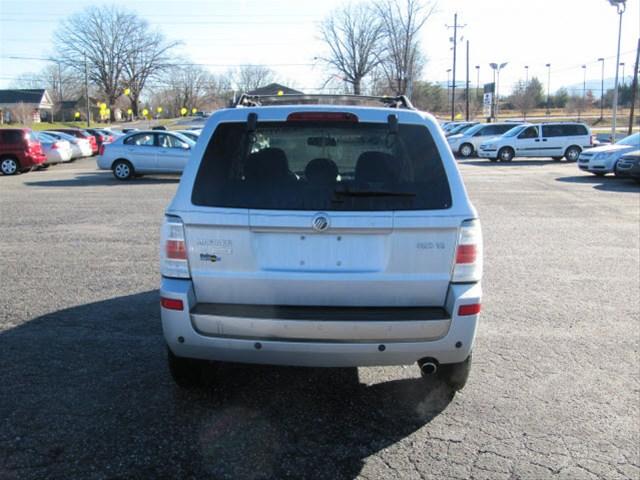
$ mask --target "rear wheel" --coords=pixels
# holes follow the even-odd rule
[[[112,167],[114,177],[119,180],[123,181],[128,180],[134,175],[134,171],[133,167],[129,161],[125,160],[117,160]]]
[[[580,156],[581,150],[578,146],[569,146],[565,152],[565,157],[567,161],[572,162],[576,162]]]
[[[421,367],[421,374],[424,380],[428,383],[434,382],[439,383],[443,383],[449,387],[452,391],[460,391],[466,384],[470,373],[472,360],[472,353],[463,362],[451,364],[439,364],[435,373],[426,373]]]
[[[13,158],[5,158],[0,161],[0,170],[3,175],[13,175],[17,173],[20,167],[17,159]]]
[[[172,377],[176,384],[183,388],[197,388],[204,385],[204,380],[203,375],[206,362],[200,360],[181,357],[176,356],[169,348],[167,354],[168,366]]]
[[[503,147],[498,153],[498,157],[501,161],[506,162],[510,162],[512,161],[515,154],[514,150],[510,147]]]
[[[466,384],[470,373],[472,360],[472,353],[463,362],[452,364],[447,364],[441,365],[437,373],[438,377],[452,389],[452,390],[457,391],[461,390]]]
[[[468,143],[464,143],[459,149],[459,152],[462,157],[467,158],[471,156],[474,152],[474,146]]]

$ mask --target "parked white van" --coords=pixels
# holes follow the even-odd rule
[[[567,161],[576,161],[583,149],[592,147],[592,138],[590,130],[585,124],[570,122],[527,124],[514,127],[503,135],[489,140],[481,144],[478,153],[479,158],[487,158],[493,161],[511,162],[514,157],[550,157],[557,161],[565,157]]]
[[[462,133],[454,134],[447,137],[450,146],[454,154],[460,155],[462,157],[467,158],[477,153],[479,148],[482,143],[491,138],[502,135],[516,126],[513,122],[509,123],[503,123],[477,124],[471,127]]]

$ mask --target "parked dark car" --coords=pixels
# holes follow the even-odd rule
[[[111,133],[106,130],[90,128],[85,128],[84,131],[95,137],[98,147],[98,148],[104,143],[112,142],[115,137]]]
[[[640,150],[636,150],[625,154],[619,159],[616,165],[615,172],[616,176],[632,178],[637,182],[640,183]]]
[[[98,148],[98,143],[94,135],[91,134],[86,131],[80,129],[74,128],[58,128],[56,129],[51,129],[51,131],[56,131],[69,134],[78,138],[85,138],[89,140],[91,147],[93,155],[97,154],[99,149]]]
[[[0,129],[0,170],[3,175],[13,175],[19,172],[25,172],[41,165],[46,161],[46,157],[39,142],[31,130],[27,128],[17,129]]]

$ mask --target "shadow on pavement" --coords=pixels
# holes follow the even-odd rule
[[[353,478],[358,476],[367,457],[395,443],[424,426],[445,409],[453,397],[446,389],[437,386],[430,390],[420,378],[395,380],[373,385],[359,383],[357,369],[320,369],[230,365],[223,368],[209,388],[194,392],[179,390],[168,375],[157,302],[157,290],[52,312],[0,334],[0,478],[231,478],[235,479],[300,478]]]
[[[590,184],[596,189],[605,191],[624,192],[631,192],[638,193],[640,190],[640,185],[631,179],[615,177],[616,176],[606,176],[600,177],[589,174],[589,175],[562,177],[556,178],[556,181],[570,183]]]
[[[91,172],[78,174],[75,178],[70,179],[25,181],[25,185],[39,187],[82,187],[105,186],[123,186],[178,183],[180,180],[180,176],[150,176],[136,177],[127,181],[120,181],[115,179],[111,173],[106,172]]]

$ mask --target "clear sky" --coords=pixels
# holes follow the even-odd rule
[[[294,0],[0,0],[0,87],[6,88],[18,74],[38,71],[45,63],[41,61],[13,60],[10,56],[55,57],[51,37],[62,19],[85,8],[101,4],[118,4],[134,10],[170,38],[183,41],[181,54],[217,73],[235,65],[246,63],[264,64],[276,71],[281,79],[290,81],[303,90],[319,87],[326,78],[326,72],[314,63],[314,58],[324,50],[318,38],[318,23],[333,9],[345,2],[338,0],[305,1]],[[501,75],[501,91],[506,93],[517,80],[525,78],[525,65],[529,65],[529,76],[539,76],[546,88],[547,70],[544,64],[551,63],[551,90],[582,83],[583,71],[581,65],[586,64],[587,86],[599,94],[600,68],[597,57],[605,57],[605,77],[613,77],[617,37],[617,14],[607,0],[439,0],[436,14],[427,22],[422,35],[423,47],[428,59],[423,79],[445,82],[452,60],[449,38],[453,33],[444,26],[453,23],[453,14],[458,12],[458,22],[467,26],[459,32],[464,39],[458,52],[458,79],[463,80],[465,71],[464,41],[470,40],[471,84],[476,82],[475,65],[480,65],[480,83],[491,80],[490,62],[509,62]],[[640,31],[640,0],[629,0],[623,19],[621,57],[627,77],[632,75],[636,44]]]

